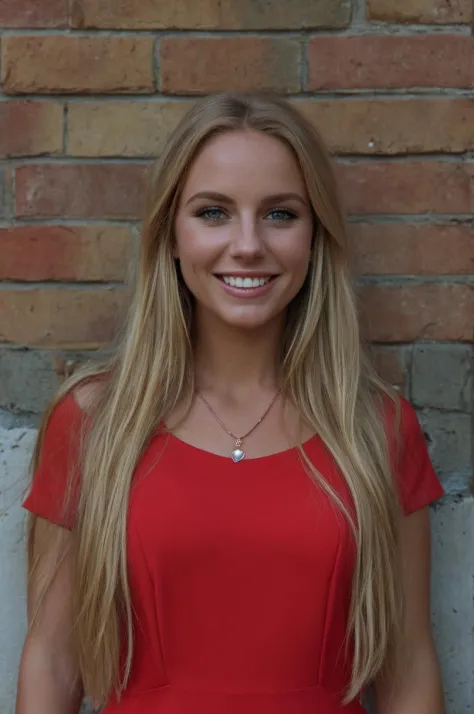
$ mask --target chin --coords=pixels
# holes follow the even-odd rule
[[[219,317],[226,326],[240,330],[253,330],[265,327],[267,325],[274,322],[279,316],[274,314],[268,315],[231,315],[227,314],[225,315],[221,314]]]

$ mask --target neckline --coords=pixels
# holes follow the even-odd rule
[[[234,466],[259,462],[260,464],[265,461],[271,460],[277,457],[286,457],[294,454],[299,455],[298,448],[294,446],[269,454],[247,458],[247,457],[236,463],[231,459],[230,450],[228,456],[221,455],[194,445],[177,436],[171,431],[167,427],[163,422],[163,433],[170,440],[175,443],[178,448],[183,448],[193,452],[201,457],[218,460],[231,464]],[[319,435],[315,433],[303,442],[301,446],[305,449],[318,439],[319,441]]]

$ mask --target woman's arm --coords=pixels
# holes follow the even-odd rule
[[[444,698],[438,661],[431,632],[430,609],[430,534],[429,508],[424,508],[403,519],[401,537],[403,586],[405,598],[405,614],[404,627],[406,635],[406,651],[403,658],[393,670],[399,672],[396,676],[388,669],[382,673],[375,683],[374,690],[377,714],[444,714]]]
[[[38,517],[35,524],[33,551],[33,561],[39,556],[35,568],[35,574],[28,589],[28,618],[29,622],[40,604],[35,626],[29,628],[22,654],[19,673],[16,714],[76,714],[79,710],[82,698],[82,691],[72,635],[71,601],[72,597],[72,566],[69,554],[71,533]],[[40,603],[42,585],[58,567],[52,586],[44,600]],[[61,565],[57,566],[62,557]]]

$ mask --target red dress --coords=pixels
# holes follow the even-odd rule
[[[128,521],[128,568],[135,618],[135,647],[131,678],[120,703],[112,695],[104,714],[363,714],[358,700],[345,707],[340,703],[351,673],[351,661],[344,648],[354,562],[354,547],[349,525],[305,472],[296,449],[235,464],[229,459],[193,447],[170,435],[156,434],[136,468],[131,494]],[[67,470],[74,453],[81,413],[72,395],[67,397],[56,407],[47,430],[41,463],[24,506],[39,516],[71,529],[74,513],[63,513],[61,502]],[[397,473],[401,503],[406,514],[422,508],[444,493],[430,463],[423,436],[412,406],[402,401],[402,450]],[[349,504],[348,490],[318,436],[305,443],[307,452],[317,468]]]

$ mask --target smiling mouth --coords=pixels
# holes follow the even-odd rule
[[[272,275],[249,277],[226,275],[217,275],[217,277],[228,286],[243,289],[254,289],[264,286],[277,277],[276,275]]]

